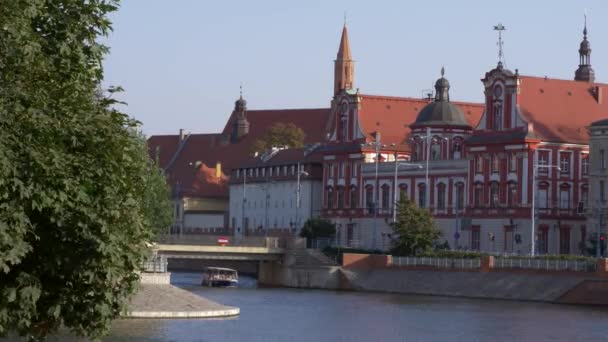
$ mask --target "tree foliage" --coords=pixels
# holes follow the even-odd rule
[[[300,148],[304,146],[304,142],[305,134],[303,130],[292,123],[283,123],[279,122],[271,126],[262,137],[258,139],[253,143],[251,148],[252,152],[262,152],[270,149],[273,147],[279,147]]]
[[[107,333],[111,321],[120,314],[127,299],[138,287],[138,270],[147,253],[145,242],[152,237],[150,223],[153,219],[144,205],[150,183],[156,183],[158,178],[151,178],[151,162],[136,129],[138,123],[116,109],[118,103],[110,97],[119,89],[110,89],[107,96],[101,89],[103,56],[108,50],[96,40],[111,29],[107,15],[118,8],[118,0],[31,0],[27,1],[1,1],[0,9],[0,336],[12,330],[30,339],[44,338],[62,325],[78,335],[95,338]]]
[[[432,248],[434,243],[441,235],[440,231],[435,227],[432,216],[428,210],[418,207],[408,199],[402,196],[398,204],[396,222],[391,223],[395,238],[391,252],[394,255],[404,255],[411,256],[423,253],[428,253]]]
[[[319,238],[329,238],[334,236],[336,232],[336,228],[335,224],[328,220],[317,217],[314,217],[307,220],[302,228],[300,232],[300,236],[303,237],[310,239],[308,240]]]

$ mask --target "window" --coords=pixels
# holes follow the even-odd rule
[[[365,189],[366,201],[366,206],[369,210],[370,214],[374,212],[374,190],[372,185],[367,185]]]
[[[295,175],[295,165],[291,165],[290,169],[291,175]]]
[[[548,252],[548,227],[546,226],[540,226],[537,235],[537,243],[538,253],[541,254],[547,254]]]
[[[249,176],[252,177],[253,177],[253,169],[249,169]]]
[[[475,172],[478,173],[482,173],[483,171],[483,160],[482,156],[476,156],[475,161]]]
[[[256,168],[255,171],[255,177],[259,177],[259,168]]]
[[[269,169],[269,177],[272,177],[273,175],[273,169],[271,166]]]
[[[560,244],[560,254],[570,254],[570,229],[566,227],[567,228],[560,228],[560,236],[559,240]]]
[[[583,154],[582,156],[581,169],[582,175],[588,175],[589,171],[589,155],[587,154]]]
[[[283,166],[283,175],[286,176],[287,176],[287,172],[288,174],[287,170],[288,170],[287,166]]]
[[[267,168],[263,168],[262,167],[261,172],[262,177],[264,177],[266,172],[265,173],[266,169]]]
[[[456,141],[454,141],[453,148],[453,159],[457,160],[461,158],[462,156],[462,145],[460,141],[458,140]]]
[[[603,150],[603,149],[599,151],[600,155],[600,165],[601,169],[606,169],[606,165],[605,150]]]
[[[587,208],[588,198],[588,189],[587,185],[583,185],[585,186],[581,187],[581,196],[580,201],[582,201],[584,205],[582,206],[585,208]]]
[[[408,188],[407,184],[400,184],[399,187],[399,195],[398,200],[399,202],[402,198],[407,199],[409,198],[408,192]]]
[[[480,230],[479,226],[475,226],[477,227],[472,227],[471,232],[471,249],[474,250],[479,251],[480,249]]]
[[[517,202],[517,184],[514,182],[509,182],[507,185],[507,203],[509,207],[514,207]]]
[[[536,206],[541,209],[545,209],[549,207],[548,204],[548,183],[544,182],[538,185],[537,205]]]
[[[352,177],[356,177],[357,175],[358,169],[358,165],[357,163],[353,163],[352,168],[352,172],[351,170],[352,176]]]
[[[357,189],[355,186],[351,186],[350,189],[350,207],[351,209],[355,209],[357,206]]]
[[[333,164],[329,164],[328,167],[328,176],[329,178],[333,178],[334,176],[334,166]]]
[[[340,178],[344,178],[345,174],[345,164],[342,162],[340,162],[339,165],[339,176]]]
[[[445,210],[446,192],[446,187],[444,183],[439,183],[437,186],[437,197],[438,195],[437,202],[437,209],[440,210]]]
[[[455,187],[456,195],[456,210],[459,211],[463,210],[464,206],[464,183],[456,183]]]
[[[479,207],[482,205],[483,201],[483,185],[480,183],[476,183],[474,189],[474,205],[475,207]]]
[[[426,206],[426,185],[424,184],[419,184],[418,188],[418,204],[420,208],[425,208]]]
[[[337,193],[338,204],[338,208],[344,208],[344,188],[345,187],[341,186],[337,188],[338,195]]]
[[[570,207],[570,186],[566,184],[565,184],[560,187],[559,202],[559,208],[562,209],[569,209]]]
[[[602,180],[599,181],[600,200],[601,201],[605,201],[605,182]]]
[[[549,151],[538,151],[538,165],[548,165],[549,163]],[[539,167],[538,169],[538,173],[546,175],[548,172],[548,168],[546,167]]]
[[[512,153],[509,158],[509,171],[514,172],[518,171],[517,170],[518,159],[516,154],[514,153]]]
[[[389,185],[385,184],[381,186],[381,208],[386,209],[390,207],[390,189]]]
[[[240,169],[237,169],[236,172],[236,178],[240,178]]]
[[[494,182],[490,183],[490,206],[493,207],[497,207],[499,203],[499,186],[498,182]]]
[[[327,192],[327,208],[331,209],[332,208],[334,207],[334,196],[333,189],[332,187],[328,187]]]
[[[500,164],[500,159],[497,155],[493,155],[491,158],[491,172],[493,173],[497,173],[499,172]]]
[[[431,146],[431,160],[437,160],[441,159],[441,147],[440,143],[433,143]]]
[[[560,154],[560,165],[561,173],[569,173],[570,169],[570,153],[566,153],[562,152]]]
[[[501,103],[498,103],[494,104],[494,126],[495,130],[501,130],[502,128],[502,105]]]

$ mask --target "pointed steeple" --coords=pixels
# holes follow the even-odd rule
[[[594,71],[591,65],[590,59],[591,55],[591,50],[590,43],[587,38],[586,16],[585,14],[585,19],[583,33],[583,39],[581,43],[579,49],[579,66],[575,73],[575,80],[579,81],[594,82],[595,78]]]
[[[334,95],[335,95],[344,90],[353,89],[354,83],[354,62],[351,53],[347,27],[345,22],[343,29],[339,48],[335,62],[334,89]]]

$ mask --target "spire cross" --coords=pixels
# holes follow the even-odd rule
[[[500,23],[498,25],[494,26],[493,30],[498,31],[499,37],[498,43],[497,44],[499,48],[499,54],[498,52],[499,62],[502,62],[504,57],[503,50],[503,43],[501,34],[503,33],[501,32],[507,29]]]
[[[344,26],[348,25],[347,24],[347,11],[344,11]]]
[[[240,86],[240,98],[242,98],[243,92],[243,85],[241,81]]]

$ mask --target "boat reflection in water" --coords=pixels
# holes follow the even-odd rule
[[[236,287],[238,284],[238,274],[236,270],[227,268],[213,267],[207,267],[203,269],[203,274],[201,284],[202,286],[219,287]]]

